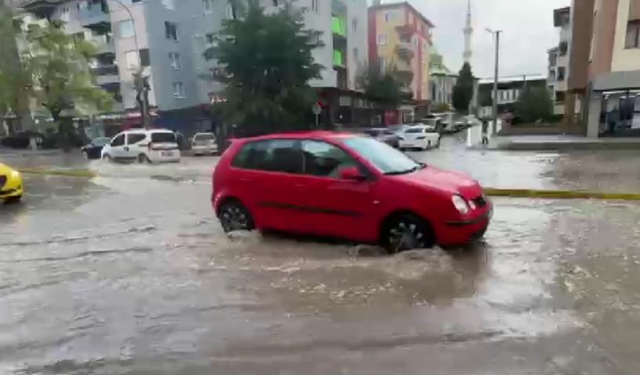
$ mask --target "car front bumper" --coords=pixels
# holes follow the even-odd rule
[[[217,148],[216,147],[206,146],[192,146],[192,153],[197,154],[212,154],[217,152]]]
[[[21,197],[24,193],[22,178],[20,174],[16,175],[10,174],[6,175],[7,179],[3,186],[0,187],[0,200],[6,200]]]
[[[486,210],[480,212],[473,217],[462,221],[451,221],[443,224],[437,234],[439,244],[445,246],[456,246],[468,244],[483,237],[489,226],[493,213],[493,207],[489,206]]]

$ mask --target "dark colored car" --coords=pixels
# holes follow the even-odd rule
[[[101,159],[101,152],[104,146],[110,143],[110,138],[103,137],[99,137],[94,139],[88,144],[81,148],[83,155],[88,159],[92,160],[93,159]]]
[[[379,242],[392,252],[417,248],[428,248],[435,244],[446,245],[459,245],[468,243],[483,236],[490,222],[492,206],[478,182],[462,174],[447,172],[415,161],[396,149],[369,137],[327,132],[307,132],[303,133],[282,134],[235,140],[219,161],[213,175],[213,206],[225,232],[240,230],[272,230],[346,238],[369,243]]]

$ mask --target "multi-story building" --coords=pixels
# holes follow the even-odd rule
[[[559,45],[549,50],[549,74],[548,83],[552,99],[553,99],[555,104],[554,109],[555,114],[561,114],[565,113],[565,108],[564,104],[568,80],[569,58],[569,50],[571,42],[571,7],[567,7],[554,10],[554,25],[559,31]]]
[[[395,69],[404,84],[410,88],[413,99],[419,102],[426,102],[430,100],[429,75],[432,40],[432,30],[434,26],[427,18],[407,2],[383,4],[375,0],[373,6],[369,8],[369,62],[379,62],[381,69]]]
[[[132,74],[142,66],[151,86],[149,99],[155,124],[188,133],[211,128],[210,102],[224,101],[222,94],[224,87],[213,78],[220,68],[215,60],[206,60],[203,53],[215,44],[215,34],[220,31],[224,20],[242,16],[231,0],[23,0],[22,7],[33,15],[33,19],[45,18],[65,21],[66,32],[93,42],[98,46],[99,54],[91,69],[95,74],[97,83],[114,94],[117,104],[115,112],[94,117],[108,127],[113,124],[112,133],[123,126],[135,126],[140,123]],[[307,28],[321,31],[324,46],[314,51],[315,61],[324,66],[321,78],[310,83],[315,87],[354,90],[359,66],[364,65],[367,54],[367,10],[366,0],[349,1],[339,0],[298,0],[293,5],[305,8],[304,17]],[[269,12],[284,6],[285,0],[261,0],[261,5]]]
[[[514,107],[522,92],[527,88],[543,88],[547,87],[547,75],[531,74],[533,75],[525,75],[502,77],[498,78],[498,89],[497,96],[498,112],[514,111]],[[477,93],[479,109],[478,114],[481,117],[492,117],[494,96],[493,90],[494,84],[494,78],[487,78],[485,79],[480,79],[478,83],[478,93]]]

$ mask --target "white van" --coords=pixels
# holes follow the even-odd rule
[[[159,129],[149,130],[138,129],[122,132],[115,136],[102,150],[101,155],[102,159],[110,161],[136,161],[142,163],[180,162],[181,155],[175,134],[172,131]]]

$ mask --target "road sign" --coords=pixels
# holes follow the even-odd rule
[[[321,111],[322,111],[322,107],[317,103],[316,103],[312,106],[312,110],[315,115],[320,115]]]

